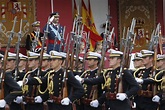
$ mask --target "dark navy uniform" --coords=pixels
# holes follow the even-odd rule
[[[152,68],[153,67],[151,67],[147,69],[144,67],[142,67],[138,69],[134,72],[134,77],[137,78],[145,79],[144,80],[143,84],[139,85],[141,86],[141,90],[137,92],[139,93],[138,94],[135,98],[135,101],[137,106],[137,110],[156,110],[158,106],[158,104],[154,102],[152,102],[153,93],[153,89],[154,79],[151,77],[153,77],[152,72],[153,74]],[[147,80],[149,78],[152,80]]]
[[[39,95],[41,94],[39,92],[37,86],[29,85],[24,85],[23,90],[24,93],[23,98],[23,102],[24,100],[27,104],[26,105],[26,110],[33,110],[31,109],[36,110],[43,110],[43,103],[36,103],[34,102],[34,98]],[[37,77],[38,71],[38,69],[35,69],[35,70],[27,72],[24,77],[24,80],[26,78],[30,78]]]
[[[55,51],[59,51],[60,45],[61,40],[64,40],[62,39],[64,27],[62,26],[58,23],[59,24],[54,24],[52,21],[51,24],[48,25],[48,31],[49,31],[48,36],[48,42],[47,53],[48,53],[52,50],[54,50],[54,43],[55,39],[56,41]],[[50,14],[50,17],[56,16],[57,18],[59,15],[59,13],[57,12]],[[47,25],[46,25],[43,30],[44,30],[45,32],[46,28]]]
[[[118,90],[118,86],[119,80],[118,78],[120,67],[117,68],[113,70],[112,69],[108,69],[104,70],[103,76],[97,77],[99,78],[89,79],[84,79],[84,83],[89,84],[102,84],[102,90],[103,88],[105,92],[98,100],[99,104],[103,104],[105,101],[106,107],[107,109],[114,110],[129,110],[131,109],[129,99],[125,99],[126,100],[121,101],[117,99],[116,100],[116,95]],[[131,74],[130,71],[126,70],[124,70],[124,72],[122,76],[123,86],[123,93],[126,93],[127,97],[130,98],[131,96],[136,94],[139,89],[139,87],[137,83]]]
[[[14,80],[14,77],[17,77],[15,78],[16,82],[21,81],[22,81],[25,74],[25,71],[18,72],[17,76],[15,76],[15,70],[11,71],[11,74]],[[15,103],[17,102],[12,102],[10,105],[10,110],[22,110],[21,104]],[[20,96],[21,96],[21,95],[20,94]]]
[[[28,83],[27,83],[28,85],[33,84],[38,84],[36,85],[43,83],[43,84],[49,82],[49,88],[48,86],[49,94],[45,94],[45,96],[51,100],[53,100],[51,106],[48,105],[50,110],[71,110],[71,103],[68,105],[61,105],[61,100],[63,99],[62,96],[63,84],[62,79],[63,81],[64,70],[61,68],[59,71],[55,72],[52,70],[50,73],[49,71],[47,77],[45,77],[41,78],[41,80],[37,78],[32,78],[28,79]],[[77,99],[78,99],[84,94],[84,90],[82,86],[75,78],[73,74],[74,73],[68,72],[68,78],[67,82],[68,92],[68,98],[69,98],[71,102],[73,102]],[[74,90],[73,92],[72,89]],[[71,90],[72,92],[71,94]]]
[[[91,107],[90,104],[91,101],[94,100],[102,95],[102,91],[103,92],[101,88],[101,84],[95,85],[91,85],[83,84],[83,86],[85,90],[85,95],[81,98],[81,102],[83,105],[84,110],[101,110],[101,106],[97,108]],[[86,79],[91,78],[96,78],[98,77],[97,73],[98,69],[96,67],[96,69],[92,71],[88,70],[84,72],[81,76],[83,78],[88,78]],[[95,92],[96,91],[98,92]],[[98,97],[95,97],[96,96]]]
[[[13,102],[14,99],[18,96],[22,95],[22,91],[21,88],[13,78],[12,73],[13,72],[7,72],[5,73],[5,77],[4,82],[5,80],[4,87],[4,99],[8,105],[9,104],[12,102]]]
[[[160,97],[160,101],[159,110],[165,110],[165,70],[161,70],[163,71],[158,72],[155,77],[155,80],[158,84],[159,91],[157,95]]]

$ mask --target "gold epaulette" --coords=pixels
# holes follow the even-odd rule
[[[159,79],[157,79],[158,76],[164,72],[165,72],[165,70],[163,70],[159,71],[155,76],[154,79],[156,82],[160,82],[164,79],[163,78]]]
[[[135,72],[134,71],[133,75],[136,79],[136,73],[139,71],[143,69],[145,69],[145,67],[139,67],[141,68],[137,68]]]

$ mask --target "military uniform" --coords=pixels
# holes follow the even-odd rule
[[[22,95],[22,91],[21,88],[17,83],[13,76],[14,70],[13,71],[9,71],[5,73],[4,82],[4,86],[3,84],[4,88],[4,92],[3,90],[4,94],[4,101],[3,98],[1,101],[0,99],[0,104],[1,106],[5,104],[6,103],[10,105],[17,96]],[[15,60],[16,58],[16,54],[8,52],[8,55],[7,60]],[[0,108],[4,108],[2,107],[0,107]],[[12,108],[10,109],[12,110]]]
[[[53,70],[47,73],[47,77],[40,78],[40,79],[36,77],[34,78],[28,78],[28,85],[34,84],[35,85],[43,84],[47,84],[48,94],[46,94],[45,92],[44,97],[52,101],[52,103],[48,104],[48,108],[51,110],[71,110],[71,103],[78,99],[84,94],[84,90],[82,86],[75,78],[72,72],[68,72],[67,75],[67,92],[65,92],[69,95],[64,98],[61,96],[65,95],[63,93],[64,82],[63,84],[64,72],[64,71],[61,67],[59,70],[55,71]],[[55,51],[51,51],[51,59],[62,59],[66,56],[64,56],[58,52]],[[67,104],[64,102],[67,101]]]
[[[102,88],[105,92],[103,93],[101,97],[98,98],[98,100],[95,100],[90,103],[90,105],[96,107],[95,105],[103,105],[101,104],[105,103],[106,107],[107,110],[125,110],[129,110],[131,109],[129,99],[127,99],[131,97],[131,96],[136,94],[139,89],[139,87],[137,83],[131,74],[129,70],[124,70],[123,74],[122,75],[122,79],[123,83],[122,87],[123,89],[123,93],[118,93],[119,75],[120,67],[116,67],[118,68],[112,69],[113,68],[105,69],[102,75],[97,78],[88,79],[84,79],[84,83],[88,85],[89,84],[93,84],[91,85],[98,84],[102,84]],[[118,57],[122,56],[122,53],[114,50],[112,54],[112,52],[110,53],[110,57]],[[121,96],[124,99],[116,99]]]
[[[47,53],[48,53],[52,50],[54,49],[54,43],[56,39],[56,43],[55,50],[58,51],[59,51],[60,45],[61,40],[63,40],[62,37],[63,32],[64,28],[64,27],[58,24],[54,24],[52,21],[48,26],[48,32],[49,30],[48,37],[48,42]],[[53,17],[59,17],[59,13],[57,12],[50,14],[50,18],[51,17],[50,19],[54,19]],[[44,32],[46,30],[47,24],[44,28]]]
[[[97,84],[99,85],[91,85],[83,84],[84,90],[85,88],[85,93],[83,97],[81,99],[81,103],[83,106],[82,105],[83,109],[84,110],[101,110],[101,106],[100,106],[97,108],[91,107],[90,104],[91,101],[96,99],[101,96],[103,91],[102,92],[101,85]],[[101,54],[100,54],[96,52],[89,52],[88,51],[86,60],[91,60],[89,59],[93,60],[91,59],[98,61],[98,65],[97,63],[96,68],[92,68],[92,71],[90,67],[89,68],[89,69],[82,73],[81,78],[97,78],[98,76],[98,68],[99,62],[101,59]]]
[[[141,88],[138,92],[138,94],[135,98],[136,105],[137,105],[136,109],[139,110],[156,110],[158,106],[158,104],[154,102],[152,102],[153,92],[153,87],[155,82],[153,78],[153,67],[145,68],[147,67],[142,67],[138,69],[134,72],[134,77],[135,77],[138,83],[140,83]],[[154,54],[154,52],[147,50],[141,50],[142,56],[142,58],[150,57],[151,55],[151,58]],[[142,84],[141,80],[142,78],[143,82]]]
[[[40,95],[39,90],[38,92],[38,88],[37,86],[29,85],[23,85],[23,100],[26,104],[26,105],[25,109],[28,110],[33,110],[31,109],[36,110],[43,110],[43,103],[36,102],[36,99],[35,98]],[[38,73],[38,67],[32,70],[27,72],[25,75],[23,80],[25,80],[25,78],[31,78],[36,77],[38,76],[39,78]],[[39,54],[32,52],[29,51],[28,54],[28,60],[37,60],[39,58],[40,54]]]
[[[165,87],[164,89],[165,83],[165,70],[163,70],[158,73],[157,74],[155,77],[156,82],[158,83],[158,86],[160,89],[157,95],[160,97],[160,101],[159,104],[160,102],[159,109],[160,110],[165,110]]]
[[[165,74],[164,65],[165,59],[165,55],[162,55],[158,54],[157,57],[157,66],[159,70],[157,74],[155,75],[154,79],[157,84],[157,89],[158,87],[157,91],[157,95],[156,93],[155,95],[152,99],[153,102],[159,103],[159,110],[165,110]]]
[[[26,42],[26,49],[27,51],[31,51],[35,52],[35,49],[41,48],[42,44],[41,36],[42,38],[44,34],[41,32],[34,31],[32,32],[31,33],[27,35]],[[37,21],[33,23],[32,26],[33,27],[39,27],[40,26],[40,22],[38,21]]]

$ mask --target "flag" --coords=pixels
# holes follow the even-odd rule
[[[75,18],[76,17],[78,13],[76,4],[75,0],[74,1],[74,7],[73,14],[73,18]]]
[[[81,9],[82,13],[82,21],[84,25],[84,31],[89,32],[90,32],[90,50],[93,51],[95,46],[95,43],[98,41],[102,40],[102,38],[98,33],[95,27],[94,20],[93,20],[91,8],[90,7],[90,11],[89,12],[83,0],[82,1],[82,5]]]

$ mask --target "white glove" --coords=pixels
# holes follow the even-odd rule
[[[52,22],[54,20],[54,16],[52,16],[49,21]]]
[[[70,101],[71,100],[67,97],[63,99],[62,98],[61,103],[63,105],[69,105]]]
[[[160,101],[160,97],[157,95],[155,95],[152,99],[153,102],[159,102]]]
[[[0,108],[4,108],[6,104],[6,102],[3,98],[1,101],[0,99]]]
[[[14,102],[18,104],[19,104],[24,101],[23,100],[22,96],[17,96],[15,100],[14,98]]]
[[[127,96],[125,93],[117,93],[116,95],[116,99],[123,101],[124,100],[128,97]]]
[[[23,84],[23,81],[18,81],[17,83],[21,88]]]
[[[81,83],[82,82],[82,78],[78,75],[76,75],[75,78]]]
[[[42,98],[39,96],[37,96],[34,98],[35,102],[36,103],[42,103]]]
[[[135,78],[136,81],[140,84],[144,83],[143,82],[143,79],[139,78]]]
[[[99,104],[98,100],[94,100],[90,102],[90,106],[93,107],[97,108],[99,105]]]

